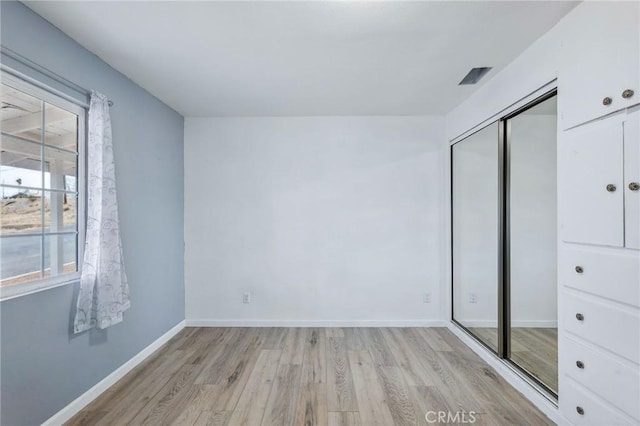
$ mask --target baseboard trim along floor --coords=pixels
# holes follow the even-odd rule
[[[154,352],[185,328],[185,321],[183,320],[122,365],[91,388],[43,423],[43,426],[55,426],[62,425],[73,417],[110,387],[150,356]]]
[[[449,322],[441,320],[271,320],[249,319],[186,319],[186,327],[312,327],[330,328],[333,327],[446,327]]]

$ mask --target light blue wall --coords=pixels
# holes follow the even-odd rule
[[[124,322],[101,332],[94,331],[75,336],[69,331],[77,283],[2,302],[0,306],[1,324],[1,425],[32,425],[41,423],[90,388],[167,331],[184,319],[183,238],[183,117],[162,103],[20,3],[2,1],[1,6],[1,44],[6,47],[83,87],[100,90],[116,103],[111,112],[117,177],[119,186],[120,217],[125,258],[131,292],[132,308],[126,312]]]

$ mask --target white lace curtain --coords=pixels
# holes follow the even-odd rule
[[[122,321],[124,311],[130,307],[129,290],[124,267],[119,227],[110,114],[108,100],[102,93],[92,91],[88,119],[88,162],[87,166],[88,186],[88,202],[86,240],[76,315],[74,322],[74,332],[78,333],[94,327],[104,328]]]

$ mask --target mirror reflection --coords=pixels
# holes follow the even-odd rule
[[[498,349],[498,282],[500,225],[499,220],[499,143],[498,121],[452,146],[452,196],[453,250],[453,311],[454,319],[496,352]]]
[[[557,313],[557,270],[556,263],[557,253],[556,150],[557,126],[556,95],[508,120],[509,184],[509,255],[510,315],[511,319],[510,336],[510,359],[557,394],[558,388]]]

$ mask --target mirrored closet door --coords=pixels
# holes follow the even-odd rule
[[[452,254],[453,320],[480,342],[524,372],[531,381],[557,396],[558,389],[557,344],[557,231],[556,174],[557,128],[556,93],[551,92],[452,145],[451,150]]]
[[[507,177],[506,217],[507,221],[506,258],[509,273],[505,275],[509,292],[509,331],[506,356],[529,374],[556,394],[558,389],[557,312],[557,181],[556,177],[557,123],[556,96],[551,96],[504,120],[506,137]]]
[[[498,351],[499,336],[498,329],[498,281],[500,248],[499,243],[500,228],[499,177],[499,169],[500,151],[498,138],[499,122],[495,122],[452,146],[452,210],[453,236],[452,240],[453,256],[453,301],[454,319],[482,342],[496,352]]]

